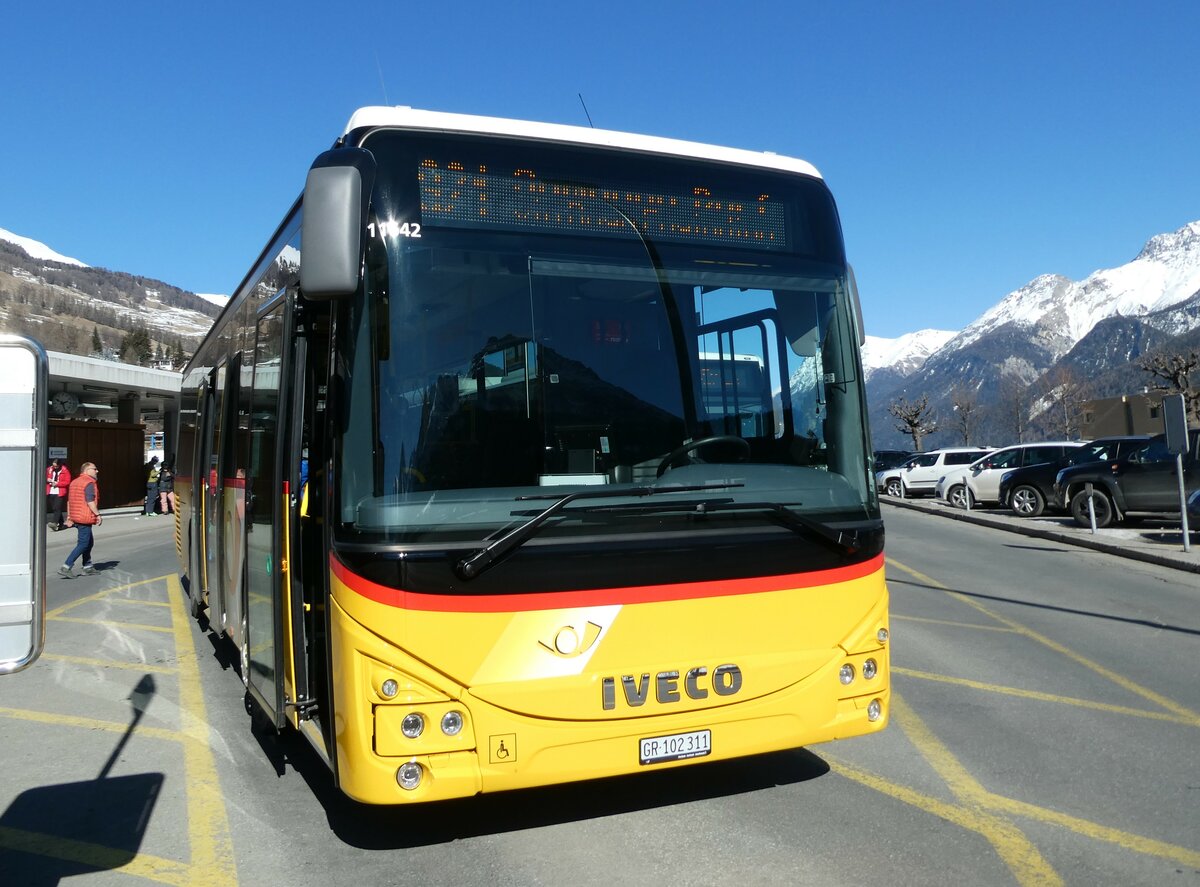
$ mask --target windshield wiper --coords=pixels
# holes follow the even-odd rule
[[[857,530],[841,530],[807,517],[780,503],[768,502],[750,502],[720,501],[707,503],[703,511],[707,513],[719,511],[768,511],[777,519],[780,524],[798,534],[814,536],[840,552],[848,554],[856,554],[861,548]]]
[[[534,536],[548,519],[563,511],[565,507],[578,500],[589,499],[654,496],[669,493],[696,492],[741,487],[741,483],[716,484],[664,487],[643,486],[617,489],[596,489],[579,491],[557,498],[551,505],[458,563],[456,570],[460,577],[466,580],[475,578],[507,553],[520,546]],[[551,498],[545,495],[516,497],[516,501],[524,501]]]

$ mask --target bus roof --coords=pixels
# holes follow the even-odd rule
[[[367,106],[355,111],[346,126],[345,134],[364,127],[384,127],[456,133],[479,133],[616,148],[658,154],[706,159],[761,168],[781,170],[821,178],[817,169],[807,161],[773,153],[723,147],[674,139],[568,125],[421,110],[405,106]]]

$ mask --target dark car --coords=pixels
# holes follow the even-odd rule
[[[1165,435],[1157,435],[1122,459],[1071,466],[1060,470],[1055,482],[1055,492],[1059,505],[1068,507],[1074,520],[1082,526],[1090,526],[1088,485],[1091,486],[1091,508],[1097,528],[1107,526],[1115,520],[1122,521],[1131,513],[1180,514],[1180,486],[1176,471],[1177,457],[1168,451]],[[1188,438],[1188,451],[1183,457],[1185,495],[1200,488],[1200,429],[1191,429]]]
[[[999,491],[999,504],[1003,507],[1008,507],[1017,515],[1027,517],[1037,517],[1047,508],[1058,510],[1054,492],[1054,482],[1059,471],[1068,466],[1098,461],[1118,460],[1150,439],[1148,435],[1130,435],[1098,438],[1069,453],[1056,461],[1014,469],[1001,476]]]
[[[913,454],[909,451],[897,450],[876,450],[873,454],[873,471],[877,472],[897,467],[902,464]]]

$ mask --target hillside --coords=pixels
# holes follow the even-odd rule
[[[182,363],[182,355],[192,353],[221,308],[192,293],[157,280],[89,266],[51,251],[42,244],[4,232],[0,240],[0,331],[28,335],[40,341],[46,349],[85,356],[94,355],[94,336],[99,338],[102,355],[115,358],[125,336],[144,330],[149,351],[143,351],[143,364],[161,356],[173,363]],[[139,362],[131,353],[125,361]]]

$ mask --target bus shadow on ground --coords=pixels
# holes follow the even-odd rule
[[[400,807],[380,807],[358,804],[334,787],[329,771],[300,737],[292,735],[274,740],[286,745],[286,760],[307,783],[325,809],[331,829],[346,845],[369,850],[392,850],[440,844],[465,838],[517,831],[702,801],[801,783],[826,775],[830,769],[826,761],[804,748],[700,765],[553,786],[485,794],[471,798]]]

